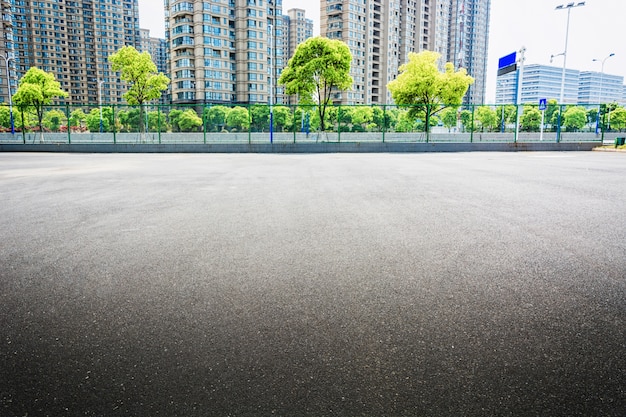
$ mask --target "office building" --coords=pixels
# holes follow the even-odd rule
[[[563,103],[584,105],[611,102],[623,103],[624,78],[619,76],[588,71],[583,72],[571,69],[566,69],[565,76]],[[560,67],[533,64],[524,66],[521,89],[520,104],[537,104],[540,99],[554,99],[560,102],[563,69]],[[516,104],[518,71],[498,77],[496,91],[496,104]]]
[[[64,101],[74,104],[98,103],[99,82],[102,82],[103,102],[121,102],[127,87],[110,68],[108,56],[127,44],[139,49],[140,39],[137,0],[59,0],[21,1],[11,0],[12,45],[14,52],[16,79],[20,78],[33,66],[54,74],[62,89],[69,93],[69,97]],[[3,29],[6,37],[6,21],[3,8]],[[0,54],[7,54],[7,41],[3,49]]]
[[[391,94],[387,89],[387,84],[397,77],[400,66],[408,61],[409,53],[432,50],[442,54],[441,70],[447,62],[452,62],[456,68],[466,68],[475,81],[466,97],[466,102],[480,103],[484,101],[485,90],[490,0],[321,0],[321,14],[320,31],[322,36],[343,41],[348,45],[353,56],[350,73],[354,81],[352,89],[344,92],[334,92],[333,102],[347,104],[392,104]]]
[[[172,83],[172,103],[269,103],[272,96],[276,104],[282,102],[282,91],[276,82],[279,69],[286,64],[284,60],[282,0],[232,0],[228,2],[216,0],[203,1],[195,0],[182,1],[164,0],[166,41],[168,46],[168,65]],[[272,95],[268,89],[271,84],[275,90]]]

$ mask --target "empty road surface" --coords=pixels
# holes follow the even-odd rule
[[[215,154],[0,154],[0,416],[624,416],[626,409],[626,154],[609,153],[476,153],[440,154],[219,155]]]

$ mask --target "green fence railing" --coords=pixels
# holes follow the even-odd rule
[[[13,107],[13,119],[7,105],[0,105],[0,142],[6,143],[217,143],[318,142],[521,142],[554,141],[577,142],[602,141],[610,131],[609,140],[626,128],[623,112],[614,111],[612,119],[606,105],[553,105],[542,111],[535,105],[474,105],[456,108],[418,106],[372,105],[328,106],[322,120],[318,106],[292,105],[269,105],[217,104],[171,105],[152,104],[141,107],[117,104],[90,104],[77,106],[65,104],[46,106],[41,122],[34,109]],[[274,121],[270,138],[270,119]]]

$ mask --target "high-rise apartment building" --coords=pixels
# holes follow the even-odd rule
[[[13,9],[12,1],[8,0],[0,0],[0,13],[2,14],[0,24],[0,33],[1,37],[0,44],[0,57],[2,60],[0,67],[0,102],[5,103],[9,103],[9,95],[15,93],[17,83],[14,69],[15,69],[13,33],[14,28],[13,21]]]
[[[449,32],[449,42],[447,62],[452,62],[455,68],[465,68],[474,79],[474,83],[470,87],[464,99],[464,104],[484,104],[486,87],[488,43],[491,0],[452,0],[451,5]]]
[[[168,73],[167,63],[166,44],[165,39],[151,37],[149,29],[140,29],[140,52],[148,52],[151,56],[154,62],[157,67],[157,71],[166,74]]]
[[[313,36],[313,20],[306,18],[306,13],[304,9],[293,8],[288,10],[287,15],[284,16],[284,27],[286,28],[285,32],[287,36],[286,41],[286,46],[287,46],[285,55],[289,60],[293,55],[298,45]]]
[[[12,35],[16,74],[17,78],[23,76],[29,68],[34,66],[54,74],[62,89],[70,94],[66,101],[72,104],[98,103],[100,83],[103,102],[120,102],[127,87],[110,68],[108,56],[127,44],[139,49],[140,45],[140,38],[137,0],[46,0],[34,1],[10,0],[12,19]]]
[[[336,103],[351,104],[392,104],[392,97],[386,85],[397,77],[400,66],[408,61],[408,53],[429,50],[439,52],[442,56],[442,69],[446,62],[452,62],[456,68],[465,68],[476,81],[466,96],[466,102],[482,104],[485,93],[490,0],[320,0],[320,29],[322,36],[345,41],[352,53],[351,75],[355,83],[350,91],[334,93],[333,99]]]
[[[217,103],[221,102],[236,103],[269,103],[271,97],[276,104],[282,102],[282,89],[275,83],[280,70],[285,64],[282,7],[282,0],[164,0],[166,39],[168,46],[168,65],[171,78],[172,103]],[[269,90],[270,84],[275,89],[272,95]]]

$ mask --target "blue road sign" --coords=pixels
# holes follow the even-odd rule
[[[499,59],[498,70],[497,76],[503,75],[516,70],[517,68],[517,56],[516,58],[517,51],[510,54]]]

